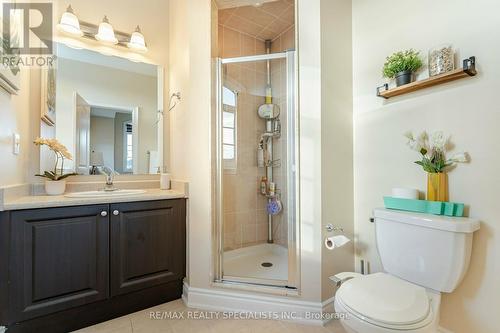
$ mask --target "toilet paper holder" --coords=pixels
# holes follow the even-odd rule
[[[343,233],[344,231],[344,229],[343,228],[338,226],[334,226],[334,225],[330,223],[326,225],[325,228],[328,232],[335,232],[333,231],[337,232],[339,231]]]

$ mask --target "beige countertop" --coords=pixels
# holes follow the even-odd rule
[[[2,206],[0,206],[0,211],[19,210],[28,209],[45,208],[58,207],[77,206],[99,204],[104,204],[130,202],[149,201],[170,199],[187,198],[186,194],[182,191],[176,190],[144,189],[145,193],[126,196],[90,198],[70,198],[63,195],[58,196],[38,195],[31,195],[21,196],[6,200]]]

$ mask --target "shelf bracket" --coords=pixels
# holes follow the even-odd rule
[[[469,75],[471,76],[475,76],[477,74],[475,66],[475,56],[472,56],[468,58],[463,60],[463,71]]]
[[[382,88],[384,88],[384,91],[386,91],[390,88],[389,87],[388,83],[386,83],[382,85],[377,87],[376,89],[376,93],[378,97],[382,97],[386,99],[389,99],[386,97],[381,95],[381,93],[380,93]]]

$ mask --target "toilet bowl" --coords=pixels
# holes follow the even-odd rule
[[[385,273],[375,273],[354,278],[344,283],[336,293],[334,305],[336,313],[343,314],[340,318],[342,326],[350,333],[390,333],[394,332],[429,333],[436,333],[439,321],[440,294],[426,289]]]
[[[469,266],[472,244],[472,234],[480,228],[480,222],[474,219],[440,216],[383,209],[375,209],[374,215],[376,243],[382,266],[384,272],[365,275],[354,273],[339,273],[330,279],[340,286],[336,293],[334,305],[336,312],[344,315],[340,316],[341,323],[349,333],[438,333],[441,293],[452,293],[463,279]]]

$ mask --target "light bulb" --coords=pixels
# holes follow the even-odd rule
[[[147,50],[147,49],[144,36],[141,31],[139,26],[137,26],[135,31],[131,34],[131,37],[129,43],[127,43],[127,46],[132,49],[144,52],[148,51]]]
[[[72,8],[70,4],[67,8],[66,12],[62,15],[60,22],[57,26],[57,28],[61,31],[66,33],[69,34],[77,36],[83,36],[83,32],[81,31],[79,21],[77,17],[74,13]]]
[[[118,40],[115,36],[114,30],[107,17],[108,16],[104,16],[103,20],[100,24],[98,29],[98,33],[94,37],[99,41],[104,42],[102,43],[118,44]]]

